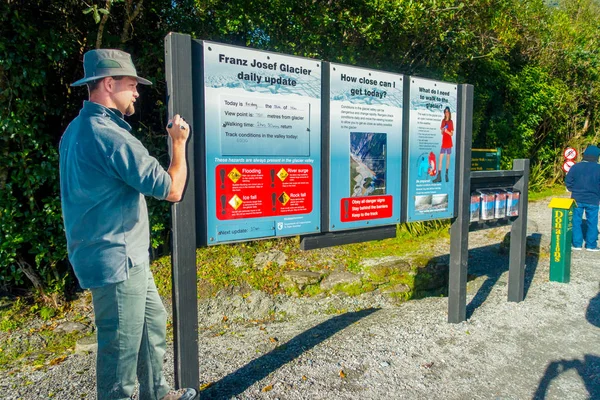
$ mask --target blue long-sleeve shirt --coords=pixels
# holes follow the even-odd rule
[[[165,199],[168,195],[171,185],[171,178],[155,158],[151,157],[141,142],[130,133],[131,127],[120,112],[86,100],[78,117],[73,120],[64,133],[60,143],[60,183],[62,210],[67,240],[69,258],[82,288],[94,288],[128,279],[130,267],[148,260],[150,244],[148,214],[144,195]]]
[[[593,162],[583,161],[572,166],[566,176],[565,181],[567,189],[571,192],[571,196],[577,203],[581,203],[597,205],[600,203],[600,164]]]

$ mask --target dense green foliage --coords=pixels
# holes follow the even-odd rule
[[[68,271],[58,189],[58,143],[62,133],[87,96],[86,90],[68,86],[83,75],[81,60],[84,52],[95,47],[117,47],[132,53],[140,73],[156,84],[143,90],[137,113],[132,119],[135,133],[166,166],[167,162],[165,125],[163,37],[171,30],[190,34],[194,37],[407,74],[474,84],[475,90],[474,147],[502,147],[505,167],[516,157],[532,158],[535,185],[560,179],[561,149],[568,144],[580,148],[589,142],[597,143],[600,99],[600,4],[594,0],[569,0],[546,2],[539,0],[348,0],[326,1],[302,0],[94,0],[82,1],[0,0],[0,199],[0,284],[3,288],[29,286],[32,269],[40,276],[39,287],[50,293],[60,292],[74,280]],[[154,248],[160,249],[167,241],[168,205],[150,201]]]

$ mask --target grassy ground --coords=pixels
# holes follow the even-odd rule
[[[550,187],[546,188],[541,191],[537,192],[529,192],[529,201],[538,201],[550,197],[561,197],[570,196],[569,192],[567,192],[564,185],[557,185]]]
[[[285,294],[299,296],[312,296],[323,293],[318,284],[310,284],[300,289],[286,284],[285,272],[297,270],[319,272],[323,278],[333,271],[346,271],[362,275],[360,282],[333,288],[332,292],[342,291],[349,295],[356,295],[376,289],[383,289],[399,285],[406,285],[411,288],[411,292],[398,294],[399,300],[407,300],[417,294],[412,291],[418,280],[427,280],[428,272],[415,273],[417,269],[424,267],[435,253],[435,246],[442,240],[448,241],[449,221],[432,221],[425,223],[402,224],[398,227],[397,238],[309,251],[299,251],[299,237],[214,246],[197,250],[198,282],[198,298],[210,297],[224,288],[237,287],[246,290],[256,289],[271,294]],[[91,329],[70,334],[55,333],[56,326],[65,321],[77,321],[91,327],[91,295],[87,291],[76,302],[66,303],[58,309],[42,305],[34,297],[6,299],[0,298],[0,370],[17,370],[26,365],[41,368],[60,362],[73,351],[77,340],[91,333]],[[151,266],[159,292],[169,302],[171,298],[171,264],[169,256],[156,259]],[[370,258],[379,258],[387,256],[400,257],[410,261],[411,270],[402,272],[386,267],[373,270],[366,267],[360,261]],[[538,193],[529,193],[530,200],[535,201],[552,196],[561,196],[566,194],[563,186],[557,186]],[[267,262],[256,265],[256,256],[262,253],[285,255],[285,262]]]
[[[233,286],[250,288],[263,291],[270,294],[288,294],[300,296],[311,296],[322,293],[316,285],[308,285],[299,291],[286,285],[285,272],[298,270],[322,273],[324,277],[333,271],[346,271],[354,273],[367,273],[360,260],[371,258],[390,256],[409,257],[415,266],[424,266],[432,254],[424,249],[427,243],[437,241],[441,238],[448,238],[448,222],[433,221],[429,223],[404,225],[399,226],[396,238],[308,251],[299,250],[299,237],[266,240],[236,244],[214,246],[197,250],[198,282],[199,297],[211,296],[220,290]],[[166,256],[153,262],[152,267],[159,292],[163,297],[171,298],[171,270],[170,257]],[[366,291],[374,290],[378,285],[373,285],[367,275],[360,286],[342,287],[336,288],[351,295],[357,295]],[[282,252],[286,258],[285,263],[269,262],[262,265],[256,265],[256,256],[266,252],[275,253]],[[392,282],[388,279],[387,285],[399,282]]]
[[[20,297],[13,300],[0,303],[0,371],[7,371],[12,372],[26,366],[36,369],[41,369],[61,362],[74,350],[76,341],[92,333],[90,316],[91,306],[83,304],[91,301],[91,297],[88,293],[76,302],[67,303],[59,308],[52,308],[45,306],[40,306],[33,297],[26,298]],[[90,328],[70,333],[58,332],[56,328],[66,321],[78,322]]]
[[[318,284],[308,285],[300,290],[285,284],[284,272],[298,270],[320,272],[325,276],[335,269],[357,273],[364,272],[360,262],[364,259],[388,256],[409,256],[419,265],[425,263],[433,253],[422,249],[441,237],[448,238],[447,223],[432,222],[427,224],[399,226],[397,238],[310,251],[300,251],[298,237],[216,246],[197,250],[198,280],[199,298],[211,296],[223,288],[237,287],[248,290],[255,289],[271,294],[286,294],[298,296],[312,296],[322,293]],[[16,371],[28,365],[38,370],[58,363],[74,351],[76,341],[91,334],[91,330],[66,334],[54,332],[60,322],[75,321],[91,327],[91,294],[86,292],[75,302],[67,303],[58,309],[40,305],[33,297],[0,300],[0,371]],[[333,292],[341,291],[351,295],[358,295],[378,287],[383,288],[402,283],[414,287],[414,275],[383,268],[366,274],[361,282],[333,288]],[[171,298],[171,269],[170,256],[155,259],[151,266],[160,295],[168,302]],[[286,255],[285,263],[269,262],[259,266],[255,265],[256,256],[260,253],[278,251]],[[172,327],[168,326],[169,336],[172,336]],[[406,295],[399,300],[406,300],[410,296]]]

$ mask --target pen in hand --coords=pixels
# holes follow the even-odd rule
[[[173,127],[173,122],[169,122],[169,124],[167,126],[169,129]],[[180,125],[180,129],[184,130],[186,129],[184,125]]]

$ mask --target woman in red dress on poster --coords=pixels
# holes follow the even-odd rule
[[[432,181],[436,183],[441,181],[442,162],[445,154],[446,155],[445,176],[445,181],[448,182],[448,173],[453,144],[452,137],[453,137],[454,129],[453,122],[451,118],[451,113],[449,107],[444,108],[444,117],[441,123],[441,127],[440,128],[442,136],[442,142],[439,159],[437,177]]]

